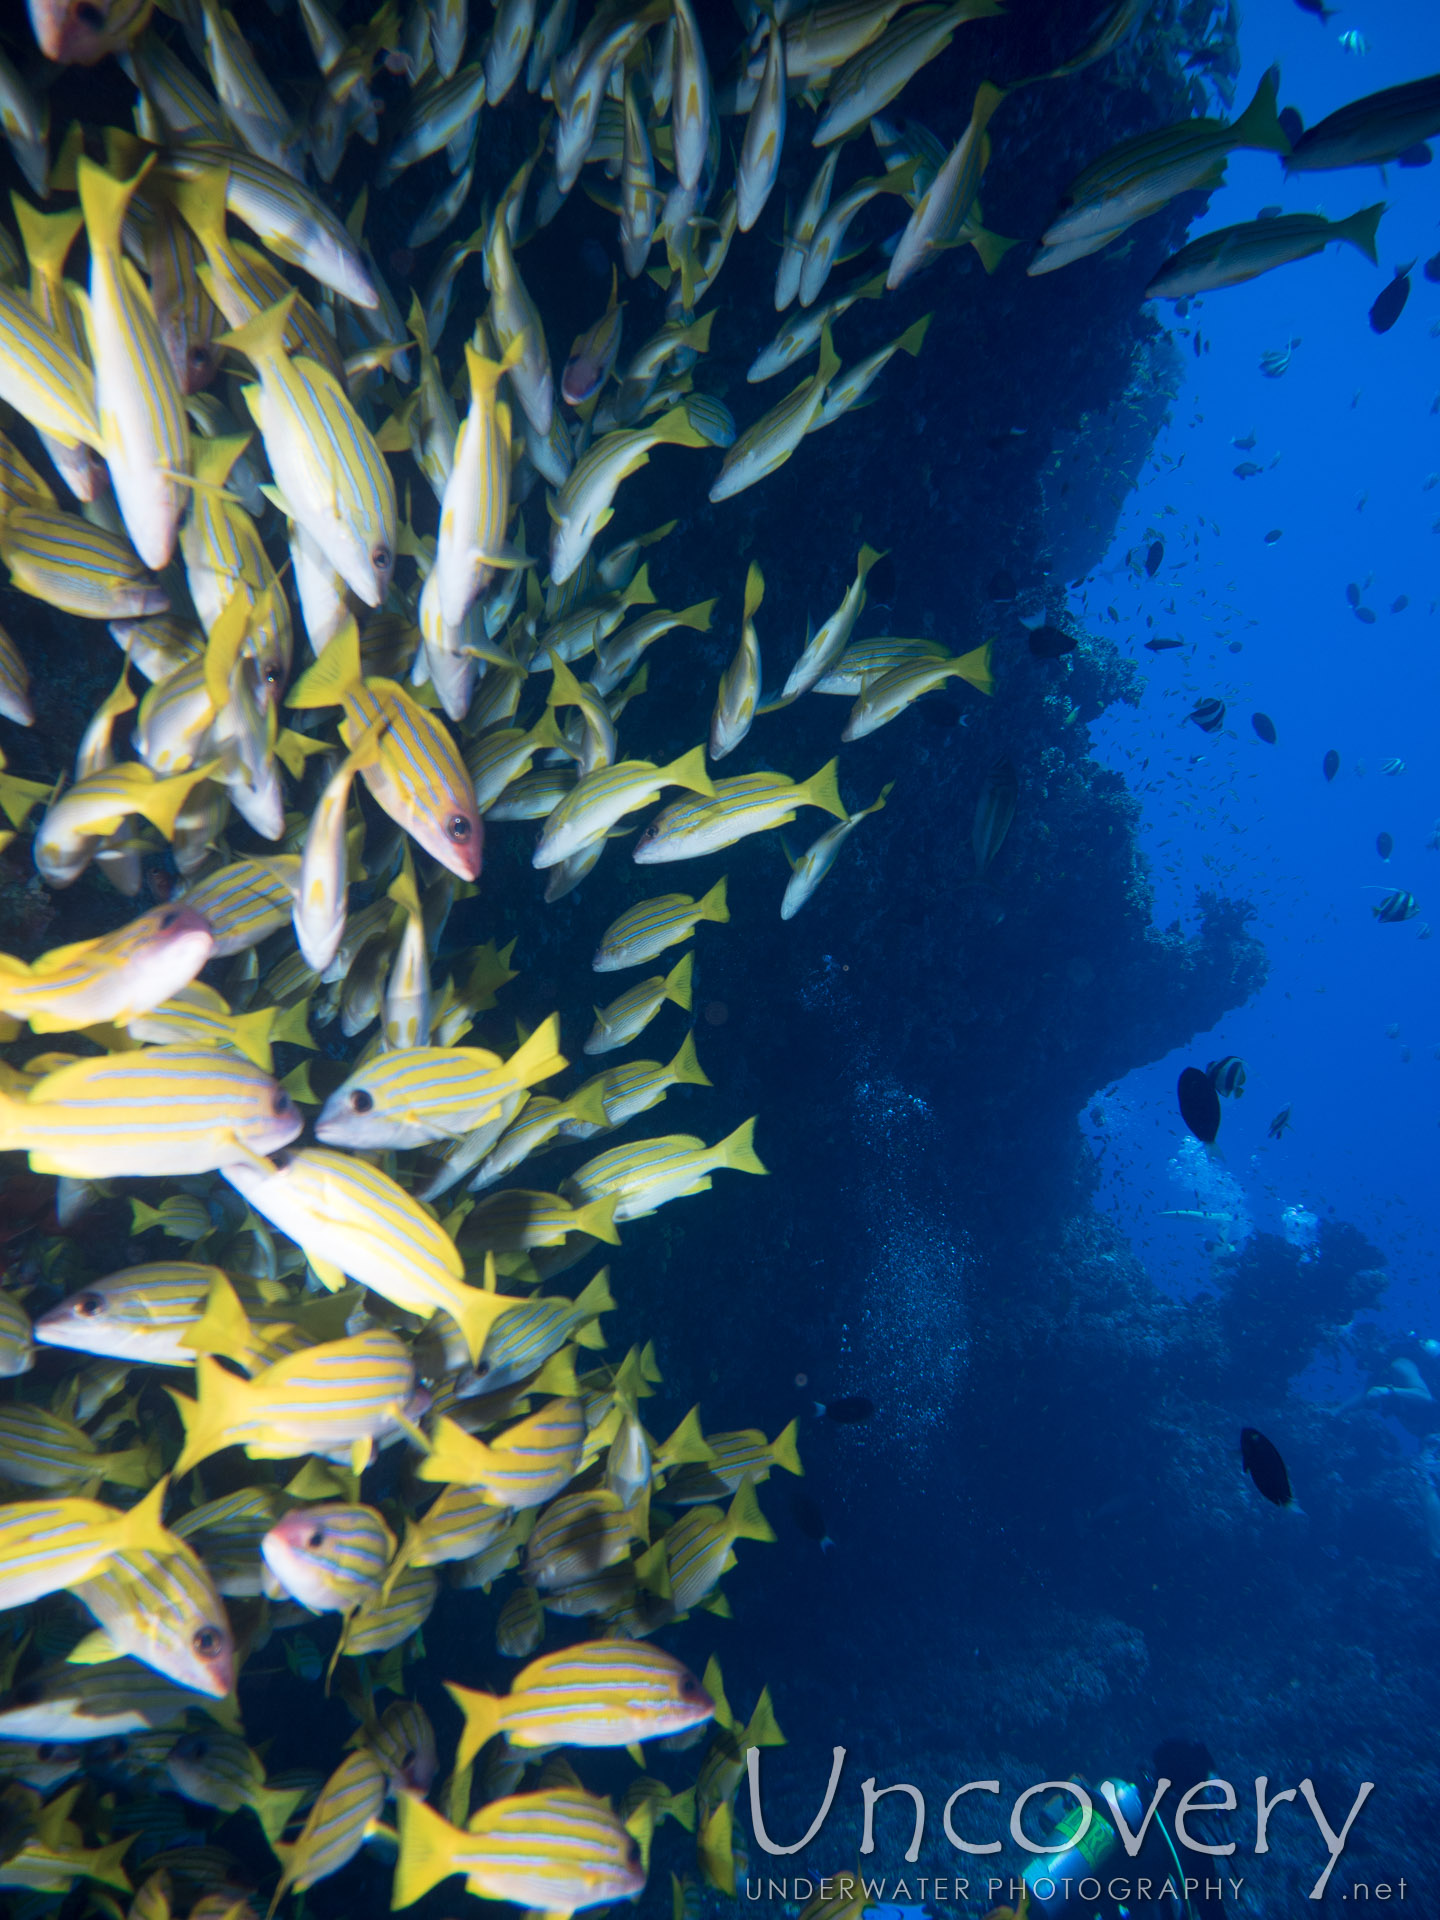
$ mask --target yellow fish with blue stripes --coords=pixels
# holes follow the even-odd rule
[[[632,856],[637,864],[660,864],[721,850],[748,836],[789,824],[801,806],[815,806],[845,820],[849,816],[839,796],[836,760],[831,760],[807,781],[797,783],[780,774],[768,772],[737,776],[715,783],[713,796],[673,802],[653,821],[637,843]]]
[[[539,1657],[515,1676],[509,1695],[502,1697],[449,1684],[447,1690],[466,1717],[456,1764],[463,1765],[499,1732],[514,1746],[528,1748],[561,1746],[624,1747],[702,1726],[714,1714],[714,1702],[695,1676],[677,1658],[652,1644],[622,1640],[600,1640],[581,1644]]]
[[[153,569],[163,568],[171,557],[185,500],[182,482],[190,467],[189,429],[183,401],[162,342],[149,290],[123,257],[122,232],[132,196],[154,163],[152,158],[130,181],[118,180],[82,155],[77,166],[77,180],[90,252],[90,281],[87,329],[95,376],[95,402],[104,453],[125,527],[143,563]]]
[[[503,1797],[482,1807],[465,1829],[455,1827],[415,1796],[402,1796],[399,1805],[400,1852],[392,1895],[392,1908],[408,1907],[449,1876],[463,1873],[467,1890],[481,1898],[509,1901],[558,1919],[581,1909],[631,1898],[641,1893],[646,1881],[638,1844],[605,1801],[578,1789],[565,1787]]]
[[[723,877],[699,899],[685,894],[660,895],[642,902],[623,913],[605,930],[591,964],[596,972],[619,971],[649,960],[688,937],[701,921],[728,923],[727,880]]]
[[[367,606],[378,607],[385,598],[395,565],[396,506],[393,482],[384,456],[334,375],[307,355],[289,356],[283,340],[294,295],[221,337],[220,344],[245,354],[256,370],[257,384],[245,390],[285,512],[303,527],[343,579]]]
[[[272,1917],[284,1895],[291,1890],[301,1892],[341,1869],[356,1855],[381,1813],[388,1789],[386,1770],[366,1746],[347,1755],[323,1786],[294,1845],[273,1843],[284,1868],[268,1911]]]
[[[248,1381],[229,1372],[208,1355],[197,1360],[197,1399],[169,1390],[185,1427],[185,1444],[173,1470],[178,1477],[229,1445],[242,1446],[251,1459],[288,1459],[312,1452],[348,1462],[357,1473],[369,1462],[374,1442],[399,1431],[396,1415],[407,1418],[415,1396],[414,1366],[408,1349],[394,1334],[377,1327],[343,1340],[318,1344],[275,1362]]]
[[[491,1118],[506,1098],[562,1071],[567,1061],[558,1051],[559,1019],[552,1015],[506,1060],[481,1048],[412,1047],[381,1053],[352,1073],[326,1101],[316,1122],[317,1137],[328,1145],[356,1148],[407,1148],[465,1135]]]
[[[566,1195],[581,1204],[612,1196],[615,1201],[614,1219],[618,1222],[646,1216],[669,1200],[709,1190],[713,1171],[726,1169],[762,1175],[768,1172],[754,1151],[753,1136],[755,1122],[752,1117],[711,1148],[696,1136],[678,1135],[633,1142],[607,1150],[580,1167],[562,1183]]]
[[[513,1303],[508,1297],[464,1284],[464,1265],[448,1232],[387,1174],[363,1161],[322,1148],[300,1149],[281,1167],[257,1162],[226,1165],[224,1174],[255,1208],[301,1247],[322,1280],[337,1291],[345,1274],[424,1320],[443,1309],[462,1329],[472,1360],[480,1354],[491,1326]]]
[[[586,1432],[583,1404],[577,1398],[559,1398],[546,1401],[540,1408],[486,1443],[468,1434],[451,1420],[441,1418],[432,1437],[432,1450],[417,1469],[419,1478],[477,1490],[498,1507],[520,1510],[540,1506],[563,1490],[577,1471]]]
[[[602,1008],[596,1008],[595,1024],[583,1047],[586,1055],[597,1055],[623,1048],[640,1035],[668,1000],[689,1013],[692,1003],[693,954],[685,954],[667,976],[656,975],[638,983]]]
[[[370,1506],[332,1503],[297,1508],[273,1525],[261,1540],[261,1553],[269,1570],[285,1592],[313,1612],[350,1612],[369,1597],[378,1595],[396,1544],[394,1536],[380,1513]]]
[[[0,1014],[28,1022],[34,1033],[75,1031],[104,1021],[121,1025],[150,1011],[193,982],[214,951],[214,935],[207,920],[193,906],[177,904],[155,908],[110,933],[88,941],[51,949],[30,964],[0,953]]]
[[[173,1047],[158,1047],[72,1061],[43,1076],[24,1097],[0,1091],[0,1150],[28,1150],[32,1169],[85,1179],[208,1172],[248,1155],[263,1155],[289,1144],[303,1128],[303,1120],[290,1096],[272,1077],[238,1055]]]
[[[129,540],[72,513],[36,502],[10,508],[0,520],[0,556],[9,570],[13,586],[52,607],[90,619],[123,620],[168,612],[170,596],[147,571]]]
[[[225,1606],[203,1561],[185,1541],[176,1538],[164,1553],[147,1549],[116,1555],[72,1589],[101,1625],[67,1655],[72,1664],[100,1664],[127,1656],[139,1660],[184,1687],[219,1700],[233,1692],[236,1671],[234,1641]]]
[[[211,929],[214,942],[213,957],[217,959],[247,951],[261,943],[290,920],[300,872],[300,856],[282,854],[261,858],[241,858],[189,884],[181,897],[182,903],[203,917]]]
[[[47,1594],[73,1587],[117,1554],[146,1550],[164,1553],[179,1543],[164,1526],[162,1516],[168,1480],[162,1479],[136,1506],[125,1512],[89,1499],[59,1499],[18,1502],[0,1506],[0,1611],[23,1606]]]
[[[26,295],[9,286],[0,286],[0,397],[36,429],[65,446],[83,444],[100,451],[103,443],[94,403],[94,382],[89,368],[44,322]]]

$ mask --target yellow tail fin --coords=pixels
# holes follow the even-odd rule
[[[266,359],[285,358],[284,337],[291,313],[299,296],[297,290],[292,290],[283,299],[238,327],[216,337],[215,344],[243,353],[258,368]]]
[[[848,813],[840,798],[838,786],[838,760],[832,759],[807,781],[797,787],[795,801],[797,805],[807,803],[822,809],[842,820],[848,820]]]
[[[152,166],[156,156],[152,155],[130,180],[118,179],[103,168],[82,155],[77,164],[77,183],[87,234],[92,251],[119,254],[125,215],[132,195]]]
[[[49,214],[40,212],[17,192],[12,191],[11,202],[20,230],[25,255],[34,271],[45,279],[58,279],[62,274],[65,261],[84,222],[84,214],[78,209]]]
[[[957,659],[954,664],[955,673],[984,693],[993,695],[995,682],[991,668],[991,643],[987,641],[981,647],[974,649]]]
[[[764,1543],[773,1543],[777,1537],[760,1509],[753,1483],[747,1479],[742,1481],[733,1499],[726,1518],[727,1529],[732,1539],[744,1539]]]
[[[732,1170],[765,1176],[769,1171],[758,1158],[753,1145],[755,1117],[751,1116],[720,1143],[716,1150],[721,1156],[721,1164]]]
[[[743,619],[747,622],[752,620],[763,601],[765,589],[764,575],[757,563],[752,562],[748,568],[743,601]]]
[[[723,876],[697,903],[697,918],[718,923],[728,923],[730,916],[727,899],[727,878]]]
[[[506,1068],[518,1086],[529,1087],[563,1070],[569,1062],[558,1051],[560,1029],[558,1015],[553,1015],[544,1020],[507,1061]]]
[[[787,1744],[786,1739],[778,1726],[767,1686],[762,1692],[750,1721],[741,1739],[741,1745],[747,1748],[751,1746],[771,1746]]]
[[[414,1903],[456,1870],[453,1863],[457,1845],[463,1842],[465,1836],[416,1795],[405,1793],[398,1795],[399,1855],[395,1870],[391,1906],[396,1911]],[[448,1690],[455,1696],[463,1690],[452,1687]]]
[[[710,1464],[715,1458],[714,1450],[703,1435],[698,1404],[692,1407],[665,1442],[656,1450],[655,1463],[657,1467],[667,1469],[683,1464]]]
[[[178,1477],[230,1444],[229,1433],[249,1409],[250,1385],[230,1374],[208,1355],[201,1355],[197,1361],[198,1398],[194,1400],[167,1388],[180,1414],[185,1430],[185,1444],[172,1472]]]
[[[576,1210],[572,1230],[586,1233],[596,1239],[612,1245],[620,1245],[620,1234],[614,1223],[615,1208],[618,1203],[618,1196],[609,1195]]]
[[[456,1755],[456,1768],[462,1768],[471,1762],[485,1744],[502,1728],[502,1703],[497,1697],[488,1693],[446,1683],[446,1690],[464,1716],[464,1726]],[[402,1849],[404,1824],[402,1818]]]
[[[163,1525],[163,1507],[172,1475],[166,1475],[126,1514],[114,1537],[114,1551],[119,1552],[148,1552],[166,1554],[175,1552],[176,1538]]]
[[[693,954],[687,952],[665,978],[664,987],[664,998],[672,1001],[687,1012],[692,1008]]]
[[[708,1086],[712,1085],[699,1063],[692,1032],[687,1033],[676,1055],[666,1070],[667,1074],[675,1083]]]
[[[793,1419],[776,1438],[769,1449],[773,1464],[796,1476],[803,1476],[804,1470],[799,1457],[797,1444],[798,1420]]]
[[[339,705],[359,688],[362,677],[359,634],[354,618],[347,618],[335,633],[318,659],[300,677],[287,695],[286,706],[301,709]]]

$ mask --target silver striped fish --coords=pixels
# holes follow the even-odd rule
[[[10,509],[0,522],[0,556],[10,571],[12,585],[56,608],[92,619],[119,620],[166,612],[170,604],[168,593],[149,575],[129,541],[68,512],[35,504]],[[0,340],[0,365],[5,358]]]
[[[101,1279],[47,1311],[35,1324],[35,1338],[43,1344],[145,1364],[190,1367],[196,1354],[184,1341],[199,1322],[214,1285],[225,1277],[219,1268],[192,1262],[175,1261],[143,1264]]]
[[[615,1218],[622,1221],[645,1216],[672,1199],[710,1190],[710,1173],[723,1168],[762,1175],[768,1171],[759,1160],[753,1145],[754,1121],[752,1117],[711,1148],[695,1135],[676,1135],[626,1143],[602,1153],[578,1168],[564,1183],[570,1198],[593,1201],[604,1195],[616,1199]]]
[[[309,1813],[302,1832],[293,1846],[276,1846],[284,1869],[272,1903],[272,1913],[287,1890],[301,1892],[344,1867],[358,1852],[373,1824],[378,1820],[387,1792],[387,1774],[377,1758],[366,1746],[349,1753],[326,1782]]]
[[[659,1012],[666,1001],[671,1001],[688,1013],[692,1003],[693,955],[686,953],[667,976],[654,975],[636,984],[602,1008],[597,1008],[595,1024],[584,1045],[584,1052],[591,1056],[622,1049],[639,1036]]]
[[[646,900],[622,913],[605,931],[592,961],[593,971],[602,972],[621,970],[653,958],[671,946],[687,939],[700,921],[728,922],[727,881],[723,876],[700,900],[685,894],[666,894]]]

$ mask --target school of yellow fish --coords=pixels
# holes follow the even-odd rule
[[[249,1808],[276,1860],[271,1912],[378,1842],[393,1858],[397,1909],[454,1874],[473,1893],[557,1916],[639,1894],[666,1814],[694,1833],[699,1880],[674,1882],[677,1917],[704,1885],[735,1891],[731,1811],[749,1747],[782,1739],[766,1693],[746,1723],[730,1710],[714,1660],[700,1681],[650,1636],[701,1607],[721,1615],[738,1543],[774,1539],[755,1492],[775,1468],[801,1473],[795,1433],[705,1432],[698,1407],[654,1435],[644,1406],[662,1384],[651,1344],[605,1360],[608,1268],[568,1296],[553,1280],[721,1171],[763,1175],[751,1119],[720,1140],[656,1131],[604,1144],[679,1087],[710,1085],[692,1033],[666,1059],[627,1059],[567,1083],[556,1014],[501,1053],[466,1041],[515,973],[493,941],[431,977],[453,902],[481,890],[485,823],[530,822],[546,901],[571,893],[607,851],[646,866],[696,858],[818,810],[834,821],[794,864],[780,912],[800,911],[872,805],[848,810],[833,760],[806,777],[713,771],[766,715],[814,691],[851,700],[844,740],[862,738],[953,677],[991,692],[990,648],[857,632],[876,551],[862,546],[846,595],[767,697],[760,568],[733,584],[740,641],[718,685],[709,737],[663,765],[622,751],[618,731],[660,639],[710,630],[715,594],[675,612],[655,605],[645,556],[672,528],[605,542],[623,482],[651,459],[714,459],[713,503],[757,484],[865,398],[894,354],[921,352],[925,320],[848,369],[833,344],[841,318],[962,244],[994,271],[1009,245],[982,226],[978,195],[1005,90],[985,82],[954,150],[883,115],[916,73],[1001,0],[843,0],[754,15],[721,85],[713,82],[693,0],[611,0],[579,19],[573,0],[500,0],[482,25],[460,0],[407,0],[343,27],[322,0],[296,0],[316,65],[299,122],[221,0],[51,0],[29,0],[39,49],[57,63],[117,61],[135,91],[131,126],[56,127],[0,54],[0,127],[29,186],[0,230],[0,393],[18,422],[0,441],[0,553],[13,587],[113,634],[119,673],[68,765],[45,783],[0,770],[0,806],[51,889],[97,871],[133,899],[165,853],[179,887],[109,934],[0,965],[0,1148],[49,1177],[62,1226],[124,1181],[135,1233],[164,1235],[187,1257],[116,1266],[33,1320],[21,1288],[0,1291],[0,1611],[0,1743],[9,1889],[86,1892],[115,1920],[256,1912],[224,1849],[186,1844],[153,1856],[138,1887],[83,1771],[101,1741],[111,1769],[226,1816]],[[705,305],[733,242],[762,218],[795,106],[813,116],[819,167],[785,222],[774,286],[780,331],[749,369],[759,384],[816,356],[814,371],[744,430],[693,381],[717,314]],[[377,147],[374,190],[443,150],[451,175],[408,236],[419,248],[458,220],[505,99],[545,102],[544,137],[403,315],[365,240],[366,195],[341,220],[325,195],[353,138]],[[620,265],[666,291],[666,324],[626,351],[619,287],[557,373],[522,268],[525,244],[582,178],[617,220]],[[594,972],[655,970],[596,1010],[586,1055],[630,1049],[670,1003],[690,1012],[695,931],[730,918],[725,877],[698,893],[658,893],[594,932]],[[1202,121],[1083,181],[1035,272],[1081,257],[1249,144],[1282,148],[1271,86],[1234,128]],[[406,1688],[441,1581],[492,1596],[485,1629],[518,1670],[503,1696],[451,1685],[464,1728],[444,1779],[428,1717]],[[245,1737],[238,1685],[250,1661],[349,1704],[356,1736],[328,1778],[273,1778]],[[885,269],[822,301],[860,209],[888,194],[901,203]],[[628,1748],[642,1769],[617,1804],[586,1790],[564,1748]],[[707,1744],[692,1788],[677,1794],[643,1771],[643,1743]],[[0,633],[0,716],[31,724],[25,642]],[[336,1023],[352,1047],[342,1080],[274,1059]],[[550,1144],[597,1142],[556,1192],[525,1184],[529,1158]],[[1087,48],[1042,80],[1077,72],[1126,40],[1144,0],[1121,0]],[[881,170],[835,194],[842,143],[869,127]],[[380,66],[410,87],[408,118],[381,140],[373,80]],[[484,311],[456,313],[456,276],[473,255],[484,263]],[[407,455],[435,497],[420,513],[391,471]],[[549,549],[529,547],[524,502],[543,492]],[[584,1623],[590,1637],[541,1653],[551,1618]],[[329,1613],[339,1631],[328,1663],[306,1628]]]

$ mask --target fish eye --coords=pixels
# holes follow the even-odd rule
[[[361,1087],[353,1091],[350,1096],[350,1105],[353,1111],[360,1114],[370,1113],[374,1106],[373,1096],[366,1090]]]
[[[461,842],[468,840],[471,834],[471,822],[461,814],[453,815],[446,823],[445,832],[452,841]]]
[[[224,1643],[222,1635],[218,1628],[208,1625],[197,1629],[192,1638],[192,1647],[197,1656],[205,1660],[213,1660],[219,1658],[223,1650]]]
[[[390,549],[382,543],[377,545],[372,551],[371,560],[376,569],[382,571],[390,569],[393,564],[393,556]]]
[[[305,1544],[309,1551],[319,1551],[325,1543],[327,1537],[324,1528],[315,1528],[308,1537]]]
[[[80,0],[75,9],[75,18],[79,24],[97,31],[105,26],[105,16],[103,10],[91,0]]]
[[[679,1684],[681,1694],[685,1696],[693,1696],[698,1690],[698,1684],[692,1674],[686,1672],[682,1677]]]
[[[275,1115],[284,1115],[293,1111],[293,1105],[290,1095],[281,1087],[277,1090],[273,1105]]]
[[[80,1294],[73,1303],[74,1311],[83,1317],[91,1317],[103,1310],[105,1303],[103,1294],[93,1291]]]
[[[163,914],[158,924],[161,930],[167,930],[174,925],[179,916],[177,911],[171,910]]]

